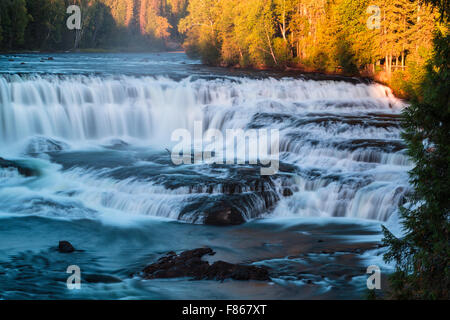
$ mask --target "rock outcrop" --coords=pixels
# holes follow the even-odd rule
[[[26,177],[29,177],[37,175],[37,171],[32,168],[24,164],[20,163],[20,161],[13,161],[4,159],[0,157],[0,168],[16,168],[19,173],[20,174]]]
[[[59,242],[58,251],[61,253],[71,253],[75,251],[75,249],[71,243],[67,241],[61,241]]]
[[[206,255],[213,255],[216,253],[210,248],[199,248],[193,250],[185,251],[178,255],[173,251],[168,253],[156,262],[143,269],[142,274],[143,278],[147,279],[166,278],[191,277],[196,280],[215,280],[222,281],[226,279],[243,280],[253,280],[266,281],[270,280],[269,274],[267,269],[261,267],[237,264],[233,264],[222,261],[217,261],[210,265],[209,262],[202,260],[202,257]]]

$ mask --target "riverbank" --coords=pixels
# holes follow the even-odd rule
[[[396,211],[409,187],[407,171],[410,167],[400,135],[400,111],[403,105],[383,86],[343,77],[283,72],[247,72],[205,66],[183,54],[90,54],[73,53],[44,55],[24,54],[12,61],[0,56],[0,90],[4,99],[0,122],[7,125],[0,132],[1,157],[5,159],[0,169],[0,299],[183,299],[362,299],[366,296],[367,266],[380,266],[382,278],[393,270],[382,262],[381,225],[396,228]],[[195,120],[203,121],[205,129],[280,130],[279,173],[261,177],[260,165],[199,163],[175,165],[168,150],[174,147],[171,137],[178,128],[192,129]],[[208,273],[196,273],[198,278],[217,279],[193,281],[179,276],[193,274],[181,257],[183,252],[207,246],[217,254],[205,256],[209,263],[193,261]],[[80,266],[82,281],[80,291],[66,290],[67,266]],[[239,217],[240,225],[210,225],[213,215]],[[266,267],[270,280],[250,282],[233,279],[252,278],[248,271],[258,271]],[[231,159],[246,159],[246,148],[227,146],[227,150],[236,150]],[[76,250],[68,254],[58,251],[59,241],[69,241]],[[138,274],[148,266],[154,271],[143,277]],[[173,264],[182,266],[181,273],[172,274]],[[168,268],[159,264],[170,253]]]
[[[20,50],[0,51],[0,55],[28,54],[51,54],[74,53],[156,53],[175,52],[173,51],[179,52],[183,51],[181,47],[170,48],[162,49],[157,49],[151,50],[147,48],[127,47],[119,47],[117,48],[90,48],[67,50]]]
[[[233,66],[219,66],[231,70],[263,71],[267,71],[282,72],[288,74],[304,74],[315,80],[336,80],[349,81],[354,83],[358,82],[367,83],[377,83],[389,87],[397,98],[407,101],[419,95],[416,88],[407,85],[402,78],[399,72],[394,72],[389,75],[383,70],[372,73],[365,72],[361,73],[350,73],[344,72],[342,68],[336,68],[335,71],[326,71],[322,69],[316,69],[311,67],[301,66],[269,67],[242,67],[238,65]]]
[[[378,83],[386,86],[390,88],[395,96],[400,99],[407,100],[411,98],[411,94],[405,94],[402,89],[398,84],[396,85],[388,82],[382,71],[374,75],[362,74],[350,74],[342,71],[330,72],[309,67],[301,66],[271,67],[242,67],[238,65],[230,66],[213,65],[211,66],[232,72],[234,71],[255,72],[271,72],[288,76],[293,76],[306,75],[310,80],[325,81],[343,81],[351,83],[363,83],[367,84],[374,83]],[[186,52],[181,48],[170,50],[158,50],[150,51],[146,49],[138,50],[131,48],[125,50],[122,48],[116,48],[112,49],[81,49],[69,51],[27,51],[29,50],[20,51],[0,52],[0,55],[8,56],[27,55],[40,55],[44,54],[52,58],[52,55],[77,54],[119,54],[123,53],[138,54],[147,54],[184,53]],[[24,63],[24,61],[17,60],[20,63]]]

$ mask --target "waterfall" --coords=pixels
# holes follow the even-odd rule
[[[2,126],[0,142],[13,142],[19,139],[35,135],[40,135],[71,140],[99,139],[109,137],[131,137],[143,139],[167,136],[176,128],[192,128],[194,120],[201,120],[207,111],[221,113],[209,120],[209,126],[219,128],[227,123],[228,127],[238,127],[244,124],[239,120],[248,120],[244,114],[237,114],[235,119],[230,113],[242,108],[249,108],[248,115],[252,112],[270,111],[275,112],[295,112],[299,109],[310,110],[338,107],[346,108],[345,103],[350,102],[362,105],[366,108],[380,109],[398,106],[398,103],[387,88],[380,85],[351,84],[342,82],[323,81],[319,82],[299,80],[276,80],[272,79],[260,80],[242,79],[234,81],[228,80],[202,80],[192,81],[188,79],[178,82],[165,78],[153,78],[149,77],[137,78],[129,77],[105,78],[82,76],[59,77],[55,76],[31,76],[25,77],[13,76],[8,79],[0,76],[0,122]],[[299,101],[312,101],[308,104],[298,106]],[[336,100],[335,107],[326,103],[330,101]],[[346,109],[357,109],[357,104]]]
[[[90,141],[94,143],[109,138],[138,141],[144,143],[166,145],[175,129],[182,128],[193,130],[194,121],[202,121],[206,129],[225,129],[275,128],[280,130],[280,160],[297,168],[287,179],[273,178],[274,188],[280,199],[274,208],[264,214],[268,216],[284,216],[353,217],[385,221],[394,212],[408,190],[407,171],[411,165],[405,153],[405,147],[400,136],[400,111],[405,105],[394,97],[390,89],[378,84],[355,84],[342,81],[315,81],[300,79],[258,79],[242,78],[196,79],[188,78],[178,81],[163,77],[93,76],[74,76],[40,75],[16,76],[2,75],[0,79],[0,143],[3,147],[38,136],[74,143]],[[106,178],[100,174],[73,170],[62,174],[74,180],[79,179],[79,184],[87,183],[97,185],[98,189],[88,188],[76,194],[79,200],[98,207],[107,207],[116,210],[176,218],[189,198],[208,194],[200,189],[196,195],[184,187],[168,189],[155,185],[153,176],[146,179],[120,179],[111,175]],[[286,187],[294,191],[292,196],[283,198],[283,191]],[[255,203],[259,211],[262,206],[261,201],[251,198],[247,203]],[[212,194],[221,194],[216,185]],[[249,212],[247,219],[255,216]]]

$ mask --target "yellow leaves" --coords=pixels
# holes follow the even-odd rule
[[[353,60],[359,69],[389,54],[393,59],[407,52],[411,53],[412,43],[430,41],[429,31],[430,18],[425,18],[428,13],[422,6],[420,24],[423,32],[415,32],[415,38],[411,37],[411,33],[417,13],[413,12],[416,8],[418,2],[407,0],[247,0],[190,0],[188,9],[189,15],[179,23],[179,31],[187,34],[189,44],[212,42],[217,48],[225,62],[237,63],[237,60],[244,60],[254,65],[275,64],[279,61],[291,60],[295,61],[312,59],[320,53],[326,63],[332,66],[340,60],[340,52],[336,48],[339,41],[346,43],[346,60]],[[367,29],[367,9],[368,5],[377,5],[381,10],[381,28],[373,30]],[[419,38],[422,33],[424,39]]]

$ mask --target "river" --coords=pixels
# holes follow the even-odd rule
[[[407,172],[411,167],[400,133],[400,113],[405,103],[394,97],[389,88],[360,79],[262,71],[231,70],[202,66],[199,61],[188,59],[183,53],[137,54],[38,54],[0,55],[0,157],[17,165],[0,167],[0,299],[361,299],[366,292],[367,266],[377,264],[386,276],[393,268],[382,261],[381,225],[398,232],[397,209],[410,189]],[[180,128],[193,133],[195,121],[201,123],[203,130],[214,129],[224,133],[229,129],[256,130],[266,129],[279,131],[279,170],[274,175],[261,176],[258,164],[218,163],[197,162],[175,165],[169,151],[175,146],[171,133]],[[192,281],[188,279],[142,280],[137,273],[169,250],[179,252],[208,245],[218,253],[212,259],[270,267],[271,282],[213,281]],[[242,224],[226,226],[206,225],[208,212],[224,208],[243,219]],[[69,290],[66,285],[68,265],[80,266],[83,283],[80,290]],[[70,255],[57,252],[59,240],[69,240],[78,250]],[[33,174],[25,175],[17,170],[19,165],[30,169]],[[237,146],[237,157],[249,150]]]

